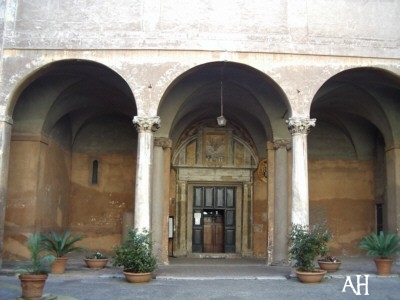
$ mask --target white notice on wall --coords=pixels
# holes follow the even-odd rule
[[[195,225],[201,225],[201,214],[200,212],[196,212],[194,213]]]

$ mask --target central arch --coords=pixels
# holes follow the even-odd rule
[[[284,119],[291,113],[287,100],[279,86],[265,74],[247,65],[229,62],[215,62],[201,65],[191,69],[179,76],[171,85],[161,100],[158,113],[162,121],[162,126],[155,134],[156,138],[167,138],[171,140],[172,150],[171,168],[169,184],[171,190],[169,203],[170,215],[175,218],[174,255],[192,255],[209,252],[204,244],[204,224],[205,216],[223,220],[224,244],[217,252],[237,255],[267,257],[266,246],[270,226],[268,215],[273,213],[268,210],[268,191],[270,182],[256,172],[261,161],[266,165],[268,153],[267,148],[268,142],[273,143],[274,139],[291,139]],[[221,81],[223,85],[223,114],[227,120],[227,126],[218,127],[216,119],[220,114],[221,96]],[[235,207],[219,206],[215,201],[225,201],[227,193],[234,195]],[[213,203],[208,207],[198,202],[209,200]],[[214,196],[199,196],[200,191]],[[217,191],[222,191],[224,196],[218,197]]]

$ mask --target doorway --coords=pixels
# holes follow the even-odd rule
[[[236,231],[235,213],[236,213],[236,187],[217,186],[213,187],[207,186],[195,186],[193,189],[193,227],[192,252],[219,253],[235,253]]]

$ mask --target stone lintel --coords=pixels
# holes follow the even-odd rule
[[[185,181],[203,181],[240,182],[251,182],[253,169],[235,169],[229,168],[219,169],[201,168],[197,168],[189,167],[191,168],[180,167],[178,171],[178,180]]]

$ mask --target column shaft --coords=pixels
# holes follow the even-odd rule
[[[288,242],[287,238],[288,230],[287,232],[288,224],[288,161],[287,148],[291,142],[282,140],[274,142],[275,154],[275,183],[274,188],[275,192],[274,211],[274,230],[273,265],[287,264],[288,260]]]
[[[165,197],[166,188],[165,186],[169,183],[164,179],[169,176],[166,174],[170,172],[165,167],[165,160],[169,160],[164,158],[165,154],[164,152],[170,152],[171,142],[168,138],[156,138],[154,142],[154,153],[153,178],[155,178],[153,183],[152,194],[151,219],[152,236],[154,243],[154,253],[159,261],[164,262],[168,261],[167,227],[168,215],[166,201],[169,199]]]
[[[292,211],[291,222],[294,224],[309,225],[309,205],[308,182],[308,166],[307,143],[307,135],[309,132],[311,126],[315,126],[315,119],[301,118],[291,118],[287,121],[289,130],[292,135]]]
[[[5,216],[7,194],[8,174],[9,160],[10,146],[12,123],[12,119],[7,116],[0,116],[0,267],[2,264],[4,236]]]
[[[385,230],[393,232],[399,234],[400,230],[400,188],[399,184],[400,180],[400,148],[396,148],[392,147],[392,148],[386,150],[386,170],[387,184],[386,188],[387,200],[387,208],[385,208],[387,215],[386,226]]]
[[[133,122],[138,132],[138,142],[137,165],[136,178],[135,201],[134,223],[135,228],[150,230],[150,216],[151,194],[151,178],[152,170],[153,148],[153,134],[152,132],[159,128],[160,121],[159,117],[139,117],[135,116]]]

